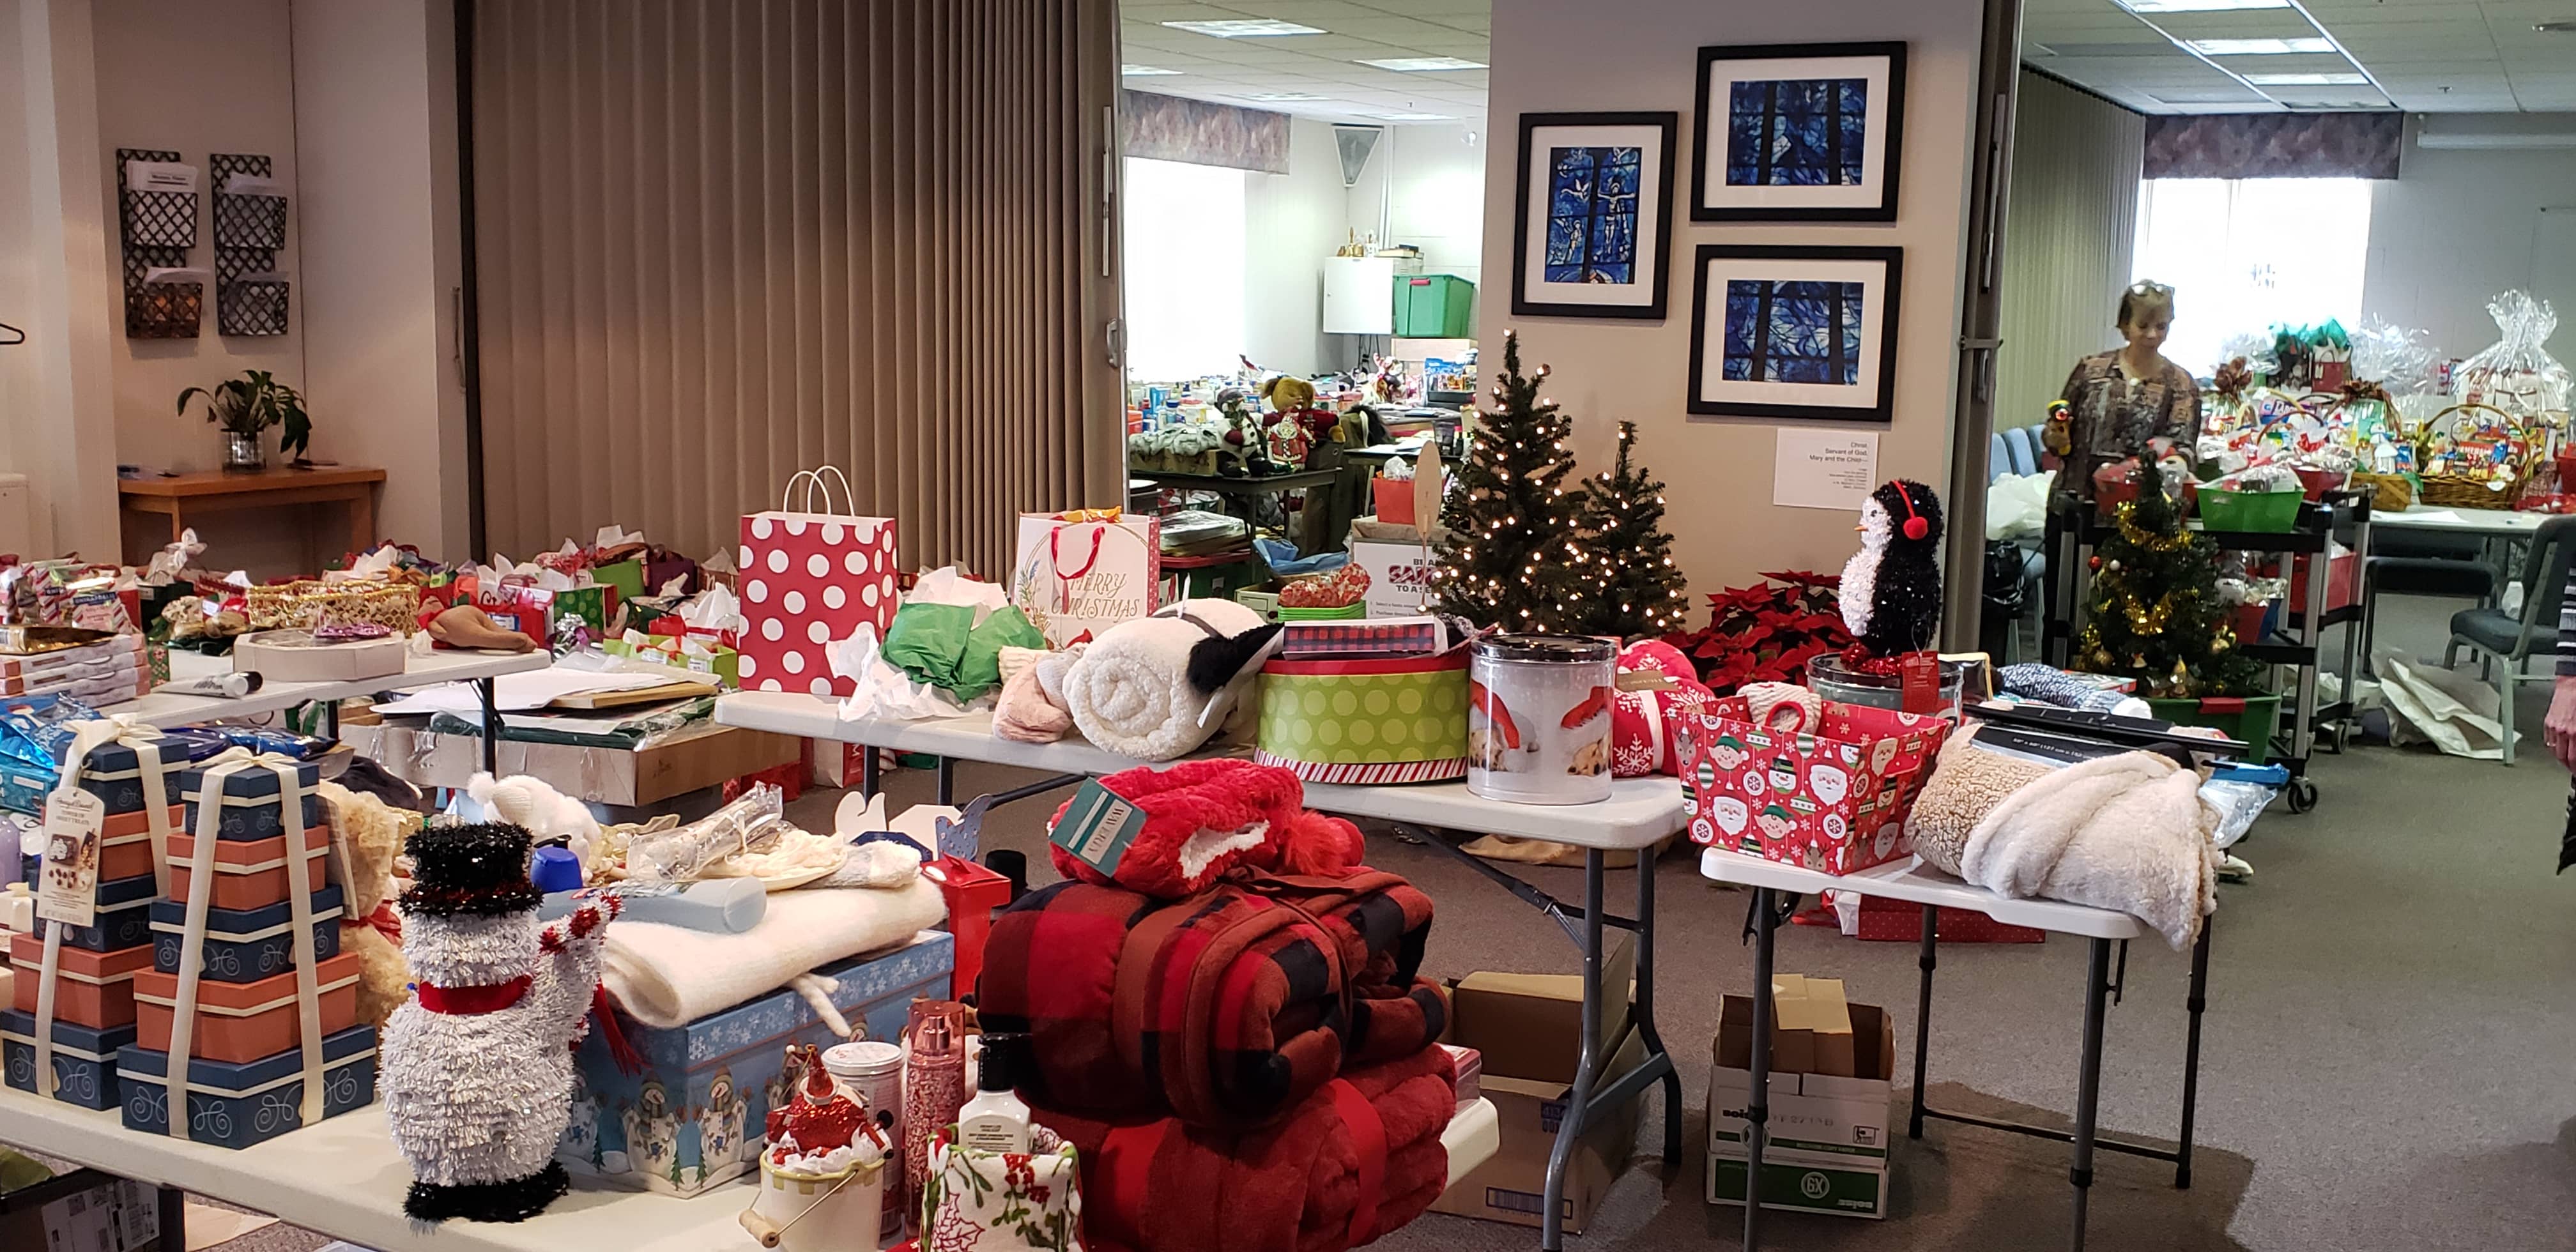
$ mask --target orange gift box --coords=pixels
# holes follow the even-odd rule
[[[141,811],[106,816],[102,825],[100,882],[154,873],[147,813]],[[168,805],[168,826],[175,833],[182,828],[183,804]]]
[[[296,1006],[296,976],[293,970],[246,984],[200,980],[191,1050],[194,1058],[238,1064],[259,1060],[298,1047],[301,1037]],[[320,1032],[326,1036],[357,1024],[357,986],[362,958],[354,951],[333,957],[316,965]],[[170,1045],[178,977],[146,968],[134,975],[133,990],[139,1047],[166,1052]]]
[[[58,954],[55,1002],[55,1019],[95,1029],[111,1029],[134,1023],[138,1019],[134,991],[138,971],[149,972],[153,950],[150,943],[104,953],[63,946]],[[33,934],[16,934],[9,942],[9,959],[15,970],[12,998],[15,1009],[32,1014],[38,1009],[44,941]]]
[[[255,841],[219,841],[214,857],[211,906],[218,909],[258,909],[288,900],[287,838],[283,835]],[[171,873],[171,900],[190,900],[195,887],[189,863],[195,848],[195,835],[174,833],[170,839]],[[315,826],[306,831],[305,891],[318,891],[325,885],[327,857],[321,854],[328,847],[330,834],[328,826]]]

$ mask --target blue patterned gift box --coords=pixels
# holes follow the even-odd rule
[[[301,1051],[299,1047],[248,1063],[226,1063],[197,1058],[189,1063],[189,1137],[196,1142],[239,1150],[300,1127],[303,1087]],[[373,1027],[360,1025],[336,1032],[322,1039],[324,1066],[321,1115],[327,1118],[370,1103],[374,1098],[377,1034]],[[124,1126],[131,1130],[168,1135],[167,1053],[130,1044],[117,1050],[116,1075]]]
[[[654,1029],[621,1020],[629,1041],[645,1059],[644,1073],[631,1075],[619,1071],[597,1029],[577,1049],[574,1113],[556,1157],[576,1174],[597,1176],[618,1185],[690,1196],[752,1170],[762,1141],[767,1112],[791,1096],[782,1067],[784,1049],[791,1044],[831,1045],[839,1041],[797,991],[784,989],[675,1029]],[[946,998],[950,992],[955,940],[946,932],[924,931],[907,944],[815,971],[840,983],[831,1000],[863,1038],[892,1041],[901,1033],[914,997]]]
[[[135,1039],[137,1028],[132,1023],[102,1031],[60,1020],[54,1023],[52,1064],[60,1081],[54,1098],[98,1111],[113,1108],[118,1097],[116,1078],[116,1053]],[[14,1010],[0,1011],[0,1068],[9,1087],[36,1093],[35,1015]]]
[[[252,841],[274,837],[287,833],[279,818],[279,781],[273,770],[257,766],[233,773],[224,780],[217,838],[228,841]],[[308,830],[327,821],[321,799],[311,791],[318,781],[318,767],[308,762],[296,765],[300,788],[304,791],[300,830]],[[204,770],[189,769],[179,774],[176,786],[186,803],[183,829],[193,833],[197,828]]]
[[[257,909],[245,910],[208,909],[202,977],[228,983],[252,982],[294,968],[291,900]],[[178,974],[186,905],[181,901],[161,900],[150,904],[150,925],[156,971]],[[330,959],[338,953],[340,942],[339,918],[344,889],[334,883],[312,894],[314,940],[317,961]]]
[[[141,812],[145,806],[145,781],[136,748],[123,743],[107,743],[91,750],[77,785],[104,801],[107,815]],[[192,742],[166,738],[152,745],[163,767],[165,788],[175,793],[185,775]]]
[[[63,945],[93,952],[115,951],[148,942],[150,913],[156,894],[154,875],[146,874],[97,883],[94,896],[96,906],[93,925],[66,927]],[[39,918],[36,933],[41,938],[54,923]]]

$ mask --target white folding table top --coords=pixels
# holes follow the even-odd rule
[[[1610,799],[1592,804],[1549,806],[1497,800],[1472,795],[1463,782],[1365,786],[1307,783],[1306,804],[1318,810],[1474,832],[1540,839],[1607,850],[1647,847],[1684,828],[1689,816],[1676,778],[1658,777],[1614,780]],[[716,704],[715,720],[723,724],[886,749],[1064,773],[1107,774],[1146,764],[1093,746],[1076,734],[1050,744],[1027,744],[995,736],[989,712],[913,722],[841,717],[837,700],[802,693],[746,692],[723,695]]]
[[[434,1228],[414,1226],[400,1209],[411,1172],[391,1142],[381,1102],[238,1151],[127,1130],[115,1111],[96,1112],[12,1089],[0,1089],[0,1140],[144,1182],[179,1188],[277,1216],[284,1221],[385,1252],[561,1252],[595,1247],[620,1252],[699,1252],[755,1246],[735,1218],[756,1192],[748,1182],[730,1183],[693,1197],[624,1190],[576,1176],[572,1192],[526,1223],[449,1222]],[[1459,1110],[1443,1135],[1452,1183],[1499,1150],[1498,1116],[1490,1101],[1480,1099]]]
[[[1701,854],[1701,873],[1708,879],[1811,895],[1829,889],[1874,897],[1969,910],[2006,923],[2088,938],[2125,939],[2148,937],[2155,933],[2130,914],[2090,906],[2037,898],[2012,898],[1964,882],[1908,858],[1849,874],[1835,875],[1711,846]]]
[[[2431,532],[2496,536],[2527,536],[2536,532],[2542,523],[2557,515],[2513,510],[2447,509],[2418,503],[2397,511],[2373,510],[2370,521],[2373,526]]]
[[[491,677],[548,668],[554,660],[545,649],[520,654],[445,651],[409,656],[404,673],[367,679],[324,682],[265,683],[260,690],[238,699],[159,692],[101,708],[101,713],[128,716],[155,726],[175,726],[224,718],[247,717],[279,711],[305,702],[343,700],[389,690],[418,688],[451,681]],[[230,659],[174,649],[171,660],[173,682],[233,673]]]

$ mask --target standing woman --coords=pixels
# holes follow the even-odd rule
[[[2080,359],[2060,396],[2071,412],[2066,423],[2049,423],[2044,439],[2063,460],[2057,494],[2090,501],[2094,494],[2093,473],[2100,467],[2135,455],[2152,463],[2158,450],[2150,448],[2150,439],[2189,448],[2199,435],[2200,393],[2191,373],[2161,355],[2174,313],[2173,289],[2161,284],[2141,280],[2122,293],[2116,320],[2126,346]]]

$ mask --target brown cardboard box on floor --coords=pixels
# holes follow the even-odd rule
[[[1581,1034],[1581,979],[1574,975],[1519,974],[1479,971],[1454,981],[1449,1026],[1441,1041],[1479,1049],[1485,1075],[1561,1084],[1573,1081]],[[1633,943],[1621,943],[1605,959],[1602,982],[1605,994],[1597,1040],[1600,1056],[1613,1055],[1610,1045],[1625,1037],[1630,1019],[1635,957]]]
[[[1570,1099],[1570,1083],[1493,1076],[1489,1065],[1482,1081],[1482,1096],[1496,1105],[1501,1141],[1494,1156],[1455,1182],[1429,1207],[1434,1211],[1533,1227],[1541,1226],[1548,1161]],[[1641,1100],[1632,1100],[1583,1135],[1569,1162],[1561,1208],[1565,1233],[1581,1233],[1626,1165],[1636,1136]],[[1643,1064],[1646,1049],[1641,1034],[1630,1030],[1604,1069],[1595,1089],[1606,1086]]]
[[[1773,979],[1775,1011],[1772,1030],[1771,1070],[1784,1073],[1812,1073],[1848,1077],[1858,1074],[1853,1009],[1847,1002],[1841,980],[1807,978],[1794,974],[1776,974]],[[1722,1053],[1732,1048],[1740,1065],[1749,1063],[1751,998],[1729,995],[1725,1000],[1737,1009],[1730,1015],[1722,1015],[1718,1045]]]
[[[1847,1004],[1849,1073],[1839,1075],[1774,1067],[1769,1075],[1765,1164],[1760,1189],[1764,1207],[1872,1218],[1885,1217],[1891,1164],[1892,1081],[1895,1059],[1892,1024],[1881,1007]],[[1729,995],[1722,998],[1719,1032],[1714,1040],[1709,1101],[1709,1162],[1706,1197],[1710,1204],[1742,1204],[1746,1186],[1745,1110],[1750,1097],[1750,997]]]

